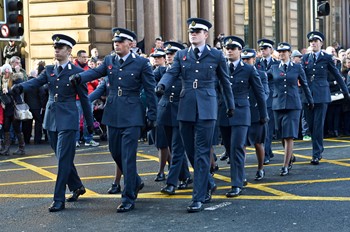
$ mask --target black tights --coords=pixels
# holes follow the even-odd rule
[[[13,115],[11,116],[5,116],[4,119],[3,128],[5,133],[10,131],[11,124],[12,122],[14,132],[17,134],[21,133],[20,128],[20,122],[19,120],[15,120]]]

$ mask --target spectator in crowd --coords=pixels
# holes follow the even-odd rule
[[[155,39],[155,43],[154,47],[152,47],[150,54],[151,52],[151,54],[155,52],[155,51],[159,49],[163,49],[163,41],[161,36],[160,36]]]
[[[4,47],[3,54],[3,58],[5,59],[5,63],[9,63],[11,58],[14,56],[20,56],[20,49],[18,45],[17,46],[14,40],[9,40],[7,45]]]
[[[86,51],[84,50],[79,50],[77,53],[77,58],[74,62],[74,65],[79,67],[83,69],[84,70],[89,70],[90,68],[88,64],[88,56]],[[99,146],[99,143],[93,140],[93,134],[89,133],[86,126],[83,126],[83,135],[85,143],[85,146],[90,146],[94,147]],[[86,122],[83,118],[83,112],[79,98],[77,95],[76,103],[78,108],[79,114],[79,120],[84,120],[83,125],[87,124],[86,123]],[[89,94],[96,88],[98,84],[97,80],[87,83],[88,90],[88,94]],[[76,147],[80,147],[80,131],[78,131],[76,135]],[[91,111],[93,110],[91,107]]]
[[[22,68],[21,60],[19,56],[12,56],[10,59],[10,64],[13,70],[13,72],[18,72],[22,73],[23,77],[23,81],[26,81],[28,78],[26,72],[26,70]],[[15,69],[19,69],[19,71],[17,70]]]
[[[25,145],[23,133],[21,132],[20,125],[20,121],[14,118],[14,113],[15,109],[13,105],[23,103],[22,97],[18,95],[12,93],[11,88],[14,85],[23,82],[23,75],[20,71],[19,65],[15,67],[15,72],[13,72],[12,67],[8,64],[4,64],[1,69],[1,83],[2,95],[6,95],[6,97],[1,97],[1,103],[4,108],[4,121],[3,125],[4,133],[4,145],[3,150],[0,151],[0,154],[6,156],[10,155],[10,147],[11,143],[10,134],[10,128],[12,124],[13,129],[18,139],[18,150],[13,153],[13,155],[25,155]],[[7,100],[4,99],[7,98]]]
[[[99,52],[97,48],[92,48],[90,52],[91,52],[91,59],[94,59],[96,62],[99,58],[100,60],[99,53]]]
[[[138,47],[137,46],[137,41],[135,40],[133,40],[131,47],[131,49],[134,53],[139,54],[143,53],[142,52],[142,50]]]
[[[45,106],[46,105],[42,105],[42,99],[46,98],[45,97],[45,92],[44,87],[39,87],[41,88],[34,88],[24,93],[24,100],[28,105],[33,116],[32,120],[27,120],[22,122],[22,131],[24,136],[24,140],[26,144],[29,144],[32,133],[33,119],[35,121],[34,132],[34,144],[39,144],[43,141],[41,141],[42,137],[43,110],[42,110]],[[38,70],[36,69],[32,70],[28,79],[29,80],[38,76]]]

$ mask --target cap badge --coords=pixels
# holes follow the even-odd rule
[[[232,42],[233,42],[231,38],[228,40],[228,44],[232,44]]]
[[[260,43],[260,46],[264,46],[264,42],[262,40]]]
[[[118,36],[120,35],[120,31],[118,29],[116,32],[117,37]]]
[[[172,47],[171,44],[168,44],[167,49],[170,49]]]
[[[195,20],[194,22],[193,20],[191,23],[191,26],[195,26],[196,24]]]
[[[246,51],[244,51],[244,55],[247,55],[249,53]]]
[[[310,34],[310,38],[313,38],[314,36],[314,34]]]
[[[59,39],[58,35],[55,39],[57,42],[60,41],[60,37]]]
[[[280,43],[279,48],[283,48],[284,46],[285,45],[281,44]]]

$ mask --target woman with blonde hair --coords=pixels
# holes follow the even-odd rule
[[[10,132],[10,128],[12,124],[15,133],[18,138],[18,150],[13,153],[15,155],[25,155],[25,146],[23,134],[20,128],[20,122],[14,118],[14,113],[15,109],[14,107],[15,103],[18,104],[22,103],[22,98],[19,96],[13,95],[11,91],[11,87],[15,84],[23,82],[23,74],[20,72],[19,67],[15,67],[15,73],[9,64],[6,64],[1,67],[1,89],[0,94],[4,95],[0,98],[2,106],[4,109],[3,114],[4,118],[3,122],[4,136],[4,145],[0,152],[0,155],[8,156],[11,153],[9,152],[11,143]]]

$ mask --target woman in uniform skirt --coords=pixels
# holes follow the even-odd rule
[[[280,173],[281,177],[287,175],[292,166],[292,156],[294,143],[293,139],[298,137],[298,133],[301,109],[302,109],[301,101],[298,90],[298,81],[303,89],[308,102],[309,109],[313,109],[314,105],[310,90],[307,83],[305,73],[302,68],[301,65],[291,62],[290,58],[291,52],[291,48],[290,44],[283,42],[278,45],[277,49],[281,63],[271,66],[271,69],[267,72],[268,76],[274,87],[273,94],[272,111],[273,109],[275,120],[275,124],[278,135],[282,140],[285,152],[284,163]]]

